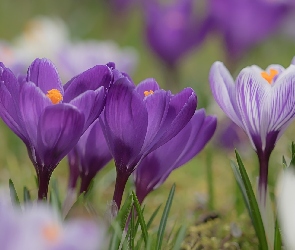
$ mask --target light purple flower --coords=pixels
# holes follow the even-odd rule
[[[81,137],[79,141],[72,151],[68,154],[70,170],[70,188],[75,188],[77,179],[80,175],[81,181],[80,193],[87,191],[88,188],[91,181],[95,176],[112,158],[112,156],[110,152],[103,133],[98,118],[86,131]]]
[[[105,88],[109,87],[112,76],[110,69],[106,65],[97,66],[82,73],[71,80],[63,87],[55,67],[48,59],[36,59],[30,66],[26,77],[21,77],[17,80],[11,71],[2,64],[0,66],[0,116],[13,132],[17,134],[27,146],[29,156],[36,170],[39,183],[39,190],[38,197],[42,199],[47,196],[48,183],[52,172],[61,160],[76,144],[81,136],[84,132],[100,114],[104,106],[105,100]]]
[[[210,83],[213,95],[216,101],[229,118],[245,131],[249,138],[253,147],[259,156],[260,167],[259,188],[261,193],[265,192],[267,181],[269,157],[277,141],[294,118],[295,112],[295,65],[291,65],[286,69],[279,65],[271,65],[264,71],[256,65],[245,68],[240,72],[235,82],[224,65],[220,62],[215,62],[211,68],[209,78]]]
[[[209,11],[212,19],[215,24],[215,26],[222,34],[228,56],[234,60],[242,56],[248,49],[264,40],[272,34],[276,32],[288,9],[287,5],[279,1],[253,0],[209,0]]]
[[[153,50],[165,64],[171,68],[175,68],[175,66],[180,59],[192,49],[203,42],[205,36],[210,27],[210,23],[205,17],[204,19],[195,15],[194,10],[195,5],[193,0],[177,0],[172,3],[161,5],[158,0],[154,0],[150,1],[145,1],[146,3],[144,7],[146,23],[146,35],[148,43]]]
[[[136,190],[136,194],[140,202],[141,203],[148,194],[163,184],[173,170],[178,168],[188,162],[200,152],[211,138],[215,132],[217,121],[216,117],[212,116],[206,116],[204,109],[202,109],[195,112],[195,113],[191,119],[183,129],[173,138],[165,144],[149,154],[141,161],[133,173]]]
[[[195,112],[197,99],[195,93],[191,88],[187,88],[173,96],[171,92],[160,89],[155,80],[151,79],[147,79],[136,86],[126,77],[122,77],[117,79],[111,87],[107,96],[105,109],[100,117],[101,125],[112,155],[115,161],[117,176],[114,199],[119,209],[125,185],[129,177],[134,170],[141,159],[174,137],[189,121]]]

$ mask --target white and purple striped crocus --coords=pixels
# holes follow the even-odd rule
[[[133,174],[137,197],[138,197],[140,203],[142,203],[146,196],[152,191],[161,186],[168,177],[172,171],[180,167],[185,164],[198,154],[205,146],[212,137],[215,131],[217,123],[216,117],[212,116],[206,116],[204,109],[197,110],[191,119],[183,129],[173,138],[165,144],[149,154],[140,162]]]
[[[75,77],[63,86],[61,82],[57,71],[53,64],[47,59],[36,59],[30,66],[26,77],[20,77],[17,79],[13,73],[1,63],[0,68],[0,116],[12,131],[19,137],[20,137],[27,147],[29,156],[36,170],[39,185],[38,198],[42,199],[47,197],[48,185],[51,174],[63,157],[65,157],[76,144],[86,129],[98,118],[105,104],[105,88],[108,88],[112,79],[112,73],[108,66],[104,65],[96,66],[86,71]]]
[[[135,86],[127,76],[121,75],[115,81],[110,88],[107,95],[105,109],[100,117],[102,128],[111,153],[115,162],[117,174],[114,196],[115,204],[120,208],[122,197],[126,183],[130,175],[134,171],[141,159],[177,135],[185,126],[189,121],[195,112],[197,100],[195,93],[191,88],[187,88],[175,95],[168,91],[162,90],[154,79],[147,79]]]
[[[231,119],[247,133],[252,145],[258,156],[260,165],[259,186],[259,192],[263,201],[267,186],[268,170],[269,157],[274,148],[276,143],[288,126],[293,121],[295,114],[295,65],[291,65],[286,69],[279,65],[270,65],[265,71],[254,65],[243,69],[234,81],[232,77],[222,62],[215,62],[212,66],[210,72],[209,79],[213,95],[216,101],[229,118]]]

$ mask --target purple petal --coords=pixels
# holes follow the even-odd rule
[[[79,109],[79,111],[83,113],[85,117],[85,120],[84,131],[92,124],[94,120],[96,120],[99,116],[104,107],[105,99],[105,92],[103,87],[99,87],[98,89],[94,91],[90,90],[87,91],[72,100],[70,103],[71,104],[75,106]]]
[[[51,167],[54,168],[59,162],[77,143],[82,133],[84,125],[84,115],[77,110],[74,106],[67,104],[55,104],[47,107],[41,117],[38,126],[38,132],[37,143],[38,147],[36,149],[39,153],[43,166]]]
[[[36,59],[30,66],[27,73],[27,81],[31,81],[43,91],[46,95],[48,91],[53,89],[57,89],[63,96],[64,92],[63,87],[56,68],[52,63],[51,61],[43,58],[44,59]]]
[[[209,76],[209,80],[212,92],[213,95],[216,101],[227,116],[232,120],[239,126],[241,126],[240,118],[237,109],[236,99],[235,92],[235,84],[233,79],[228,71],[221,62],[215,62],[212,66],[210,70]]]
[[[64,102],[70,102],[70,101],[88,90],[95,90],[102,86],[103,86],[107,89],[108,89],[111,83],[112,77],[112,73],[109,67],[105,65],[98,65],[80,74],[72,79],[67,83],[66,83],[64,87],[65,91],[64,98]]]
[[[141,82],[136,86],[136,90],[141,97],[144,98],[145,98],[144,92],[152,90],[154,93],[157,89],[158,91],[160,88],[158,84],[155,79],[149,78],[150,79],[145,79],[145,80]]]
[[[20,111],[24,126],[27,132],[30,141],[36,148],[37,144],[37,133],[38,123],[40,118],[46,107],[52,105],[51,101],[34,83],[30,82],[25,82],[21,88],[19,105]]]
[[[101,121],[105,136],[111,152],[115,160],[117,166],[121,171],[129,167],[131,172],[135,166],[136,161],[143,144],[147,129],[148,117],[146,108],[142,99],[135,90],[134,85],[129,82],[126,78],[118,79],[115,84],[111,86],[107,97],[104,114],[104,117],[100,119]]]

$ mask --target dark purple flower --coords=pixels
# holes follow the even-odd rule
[[[154,79],[148,79],[142,82],[137,86],[130,82],[126,76],[118,79],[110,88],[107,96],[105,109],[103,113],[100,117],[101,125],[112,155],[115,161],[117,173],[116,185],[114,195],[114,199],[119,209],[125,185],[129,177],[134,170],[141,159],[174,137],[189,121],[195,112],[197,100],[195,93],[191,88],[187,88],[173,96],[170,91],[161,90]]]
[[[285,69],[279,65],[271,65],[264,71],[256,65],[244,68],[239,74],[235,82],[224,65],[220,62],[215,62],[212,66],[210,71],[209,80],[214,98],[221,108],[229,118],[245,131],[249,138],[252,145],[258,156],[260,165],[259,186],[260,196],[264,202],[267,185],[269,158],[278,140],[293,120],[295,116],[295,65],[291,65]]]
[[[285,14],[288,9],[286,5],[281,3],[278,1],[254,0],[210,0],[209,3],[210,14],[217,28],[222,34],[228,55],[233,60],[237,59],[243,55],[248,49],[264,40],[276,31]]]
[[[196,111],[194,115],[184,128],[173,138],[165,144],[149,154],[141,161],[134,172],[134,179],[137,197],[141,203],[148,194],[163,184],[172,171],[188,162],[200,152],[211,138],[215,132],[217,121],[216,117],[212,116],[206,116],[205,112],[203,109]]]
[[[81,137],[79,141],[72,151],[68,154],[70,170],[70,188],[75,188],[77,179],[80,175],[81,181],[80,193],[87,191],[88,188],[91,181],[95,176],[112,158],[107,144],[102,131],[98,118],[86,131]]]
[[[26,77],[17,79],[10,70],[0,63],[0,116],[4,121],[23,141],[26,144],[30,158],[36,170],[39,183],[39,188],[38,197],[41,199],[46,198],[47,194],[49,180],[53,171],[63,157],[67,155],[76,144],[83,133],[100,114],[104,106],[105,100],[105,88],[110,85],[112,74],[109,68],[103,65],[94,67],[86,71],[75,77],[63,87],[55,67],[48,59],[36,59],[29,68]]]
[[[161,5],[158,0],[153,0],[151,1],[146,1],[146,5],[144,7],[146,23],[146,34],[148,43],[153,50],[166,65],[170,68],[175,68],[175,66],[180,59],[193,48],[201,43],[204,39],[206,33],[211,25],[206,18],[202,18],[195,15],[194,10],[194,0],[176,0],[175,3]]]

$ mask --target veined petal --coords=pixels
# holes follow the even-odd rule
[[[95,90],[102,86],[108,89],[111,83],[112,75],[112,73],[109,67],[105,65],[98,65],[80,74],[72,79],[67,83],[66,83],[64,87],[65,91],[64,98],[64,102],[70,102],[70,101],[78,96],[88,90]]]
[[[229,72],[221,62],[215,62],[212,66],[210,70],[209,76],[209,80],[212,92],[215,99],[221,108],[229,118],[235,122],[238,126],[242,126],[241,123],[238,111],[237,111],[235,83]]]
[[[271,89],[271,85],[266,82],[261,76],[249,68],[245,68],[240,73],[237,78],[236,95],[237,105],[239,109],[242,124],[241,128],[242,127],[248,135],[251,141],[253,147],[256,148],[253,139],[253,135],[258,135],[261,137],[262,149],[265,149],[267,127],[268,125],[268,121],[262,118],[265,111],[263,107],[265,104],[264,102],[270,97]]]
[[[129,82],[126,78],[119,78],[111,87],[108,93],[104,112],[104,116],[101,120],[105,136],[111,152],[115,160],[117,167],[136,167],[132,166],[135,156],[137,158],[142,147],[147,130],[148,119],[147,110],[142,99],[135,90],[134,85]]]
[[[295,65],[291,65],[283,72],[277,80],[275,84],[272,88],[271,94],[265,103],[264,108],[265,112],[263,114],[263,119],[268,121],[267,125],[267,132],[274,131],[280,131],[279,137],[293,120],[295,115]]]
[[[17,103],[18,98],[19,90],[20,87],[17,79],[13,73],[10,69],[6,68],[2,62],[0,62],[0,83],[5,85],[7,89],[10,93],[12,97],[13,101]]]
[[[83,131],[84,131],[92,124],[94,120],[96,120],[99,116],[104,107],[105,98],[105,94],[104,87],[99,87],[97,90],[93,91],[94,90],[89,90],[80,95],[72,100],[70,103],[71,104],[75,106],[79,109],[79,111],[83,113],[85,117],[85,123]]]
[[[144,98],[145,98],[145,96],[144,92],[147,91],[151,91],[155,92],[155,91],[160,89],[159,85],[158,84],[155,79],[151,78],[147,79],[146,79],[138,84],[136,87],[136,90],[141,97]]]
[[[29,139],[36,148],[37,144],[37,133],[38,123],[40,118],[46,107],[52,105],[50,100],[34,83],[30,82],[25,82],[21,88],[19,105],[21,117],[29,138]]]
[[[85,121],[84,116],[77,108],[72,105],[66,104],[55,104],[47,107],[44,111],[40,118],[38,126],[37,149],[42,162],[43,166],[51,167],[55,167],[59,162],[77,143],[82,133]]]
[[[27,79],[25,80],[32,82],[37,86],[43,91],[43,93],[47,94],[47,92],[53,89],[57,89],[63,96],[64,92],[63,87],[56,68],[50,60],[44,58],[42,59],[36,59],[30,66],[27,73]]]

